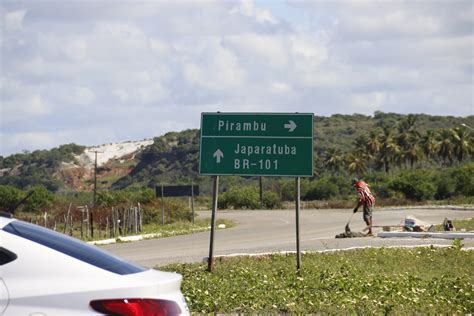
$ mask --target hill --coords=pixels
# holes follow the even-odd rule
[[[0,158],[0,183],[25,188],[35,185],[42,185],[51,191],[87,191],[92,189],[93,183],[95,152],[97,152],[97,171],[98,185],[100,189],[121,189],[125,188],[152,187],[162,184],[180,184],[193,182],[201,185],[204,192],[209,191],[210,185],[210,177],[202,177],[198,175],[200,130],[193,129],[179,132],[173,132],[148,140],[90,147],[73,144],[63,145],[57,148],[23,153]],[[462,125],[474,126],[474,117],[431,116],[423,114],[407,115],[376,112],[373,116],[359,115],[334,115],[330,117],[315,116],[315,167],[316,175],[331,173],[349,173],[358,174],[368,170],[389,172],[391,168],[425,167],[434,164],[448,165],[462,160],[471,159],[472,147],[472,138],[470,130]],[[453,144],[446,145],[448,152],[442,152],[443,141],[455,141],[455,130],[465,139],[467,146],[460,160]],[[221,188],[253,180],[250,178],[232,177],[223,177]],[[431,140],[437,151],[431,153],[426,150]],[[395,151],[389,152],[389,147]]]

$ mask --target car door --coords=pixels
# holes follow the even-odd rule
[[[14,253],[5,248],[0,246],[0,315],[3,315],[8,305],[9,301],[9,293],[6,285],[3,279],[3,267],[13,261],[17,259],[17,255]],[[2,238],[1,233],[1,229],[0,232],[0,239]]]
[[[0,276],[0,315],[3,315],[7,307],[9,300],[9,294],[5,284],[2,278]],[[1,265],[0,268],[1,270]]]

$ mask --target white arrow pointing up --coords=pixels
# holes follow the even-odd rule
[[[213,157],[216,158],[216,162],[219,163],[220,163],[222,157],[223,159],[224,155],[223,152],[219,149],[218,149],[214,152]]]
[[[290,121],[286,124],[284,124],[284,128],[287,129],[289,129],[289,132],[293,132],[296,129],[297,125],[293,122],[295,121],[289,120]]]

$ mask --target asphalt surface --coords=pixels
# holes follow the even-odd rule
[[[234,228],[216,230],[214,246],[214,256],[242,254],[255,254],[273,252],[287,252],[296,251],[296,235],[295,210],[251,211],[218,211],[217,218],[231,219],[237,224]],[[332,210],[300,210],[300,251],[340,250],[355,247],[379,247],[427,245],[452,245],[452,240],[429,238],[424,239],[414,238],[388,238],[370,237],[335,239],[336,235],[342,233],[352,211],[330,209]],[[171,263],[184,263],[201,262],[209,256],[210,231],[196,234],[107,245],[101,247],[119,256],[142,265],[150,267],[165,265]],[[400,225],[406,216],[412,215],[421,220],[433,224],[441,224],[446,217],[450,219],[464,219],[474,217],[474,209],[462,210],[443,208],[413,208],[409,209],[383,209],[374,211],[374,225]],[[365,227],[361,211],[352,217],[350,227],[353,232],[362,231]],[[474,247],[474,239],[464,239],[463,244],[468,247]],[[198,212],[200,218],[210,217],[211,211]],[[380,232],[382,228],[374,228],[375,233]]]

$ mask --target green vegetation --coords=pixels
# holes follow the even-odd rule
[[[315,177],[301,181],[301,199],[325,205],[344,205],[353,203],[354,193],[349,180],[355,176],[367,180],[376,196],[378,206],[432,201],[443,204],[450,203],[472,204],[474,200],[474,188],[473,133],[461,124],[474,125],[474,115],[464,118],[447,116],[409,115],[375,112],[373,116],[358,115],[334,115],[330,117],[314,117],[315,131]],[[202,177],[198,174],[200,131],[191,129],[180,132],[171,132],[154,139],[154,143],[139,153],[134,161],[108,166],[102,177],[99,169],[98,187],[116,190],[151,188],[163,184],[196,184],[200,186],[201,195],[210,196],[212,183],[210,177]],[[42,185],[50,191],[65,193],[67,189],[58,177],[58,169],[62,162],[74,162],[74,155],[82,153],[85,147],[70,144],[48,151],[38,151],[0,158],[0,183],[26,190],[36,185]],[[258,177],[225,176],[220,178],[220,207],[241,208],[259,208],[261,204],[257,195]],[[269,177],[264,179],[264,208],[278,208],[282,203],[294,200],[294,179]],[[202,197],[202,207],[210,207],[210,201]],[[243,199],[235,196],[242,193],[249,194]]]
[[[170,224],[162,225],[152,223],[144,225],[142,232],[136,234],[134,233],[129,234],[126,236],[143,235],[153,235],[152,239],[163,238],[174,236],[191,234],[199,232],[210,231],[210,219],[202,220],[204,219],[196,219],[194,224],[190,222],[177,221]],[[102,231],[97,229],[98,234],[93,237],[88,236],[82,239],[86,241],[95,241],[110,238]],[[216,222],[216,226],[225,225],[225,229],[236,226],[234,222],[229,220],[219,219]],[[73,237],[81,239],[80,231],[74,230]],[[117,236],[116,238],[125,237],[123,236]]]
[[[0,168],[3,174],[0,178],[0,185],[11,185],[20,188],[28,188],[32,186],[40,185],[45,187],[50,191],[57,191],[64,185],[54,176],[63,162],[74,162],[74,155],[78,155],[84,151],[85,147],[73,144],[68,144],[49,150],[38,150],[31,153],[26,152],[5,157],[0,156]]]
[[[64,195],[55,195],[39,185],[28,190],[20,190],[11,186],[0,185],[0,211],[9,211],[19,204],[25,197],[30,196],[17,209],[15,213],[16,218],[42,225],[85,240],[93,240],[145,233],[161,233],[165,236],[169,236],[171,231],[178,230],[185,233],[194,231],[196,227],[192,225],[193,216],[187,198],[165,198],[163,205],[161,199],[156,199],[154,190],[147,188],[136,190],[98,191],[96,207],[92,210],[91,202],[92,194]],[[208,224],[202,221],[196,220],[197,230],[201,226],[207,228]]]
[[[458,166],[471,161],[472,145],[472,135],[462,124],[474,125],[474,116],[462,118],[421,115],[404,115],[376,112],[373,116],[355,115],[334,115],[330,117],[315,117],[315,180],[331,176],[343,176],[349,178],[355,175],[365,178],[381,173],[389,177],[395,176],[401,172],[419,169],[439,169],[451,166]],[[140,185],[151,186],[162,183],[196,183],[200,185],[202,194],[211,194],[211,182],[208,177],[198,177],[199,130],[187,130],[180,133],[169,133],[161,137],[155,138],[155,143],[141,154],[140,161],[129,176],[123,178],[113,185],[117,188]],[[256,179],[251,177],[221,177],[220,185],[223,191],[233,187],[256,186]],[[327,199],[338,195],[333,185],[326,192],[316,193],[316,198]],[[278,178],[265,178],[266,187],[271,190],[282,181]],[[281,200],[288,200],[285,195]]]
[[[50,208],[55,200],[55,195],[42,186],[35,186],[26,191],[18,189],[12,186],[4,185],[0,185],[0,211],[8,212],[17,208],[27,212],[32,212],[39,213]]]
[[[212,273],[205,272],[205,264],[176,264],[158,268],[162,270],[175,271],[183,275],[182,289],[192,313],[269,313],[273,314],[290,313],[313,314],[384,314],[389,315],[422,313],[427,314],[467,314],[474,310],[473,296],[474,280],[473,265],[474,251],[463,251],[458,247],[438,249],[434,248],[400,249],[371,249],[321,254],[307,254],[302,256],[302,269],[299,274],[295,272],[295,259],[293,255],[287,256],[278,255],[254,258],[237,258],[227,259],[217,262]]]
[[[162,233],[162,234],[166,235],[166,232],[193,230],[197,229],[200,230],[210,230],[210,223],[211,225],[210,219],[196,219],[194,224],[187,222],[177,222],[172,224],[168,224],[163,226],[156,224],[149,224],[144,226],[143,233],[144,234]],[[217,226],[221,225],[225,225],[226,228],[230,228],[235,226],[234,222],[230,220],[221,219],[217,219],[216,224]]]
[[[139,162],[129,175],[116,182],[113,187],[116,188],[135,187],[140,186],[154,187],[166,183],[184,183],[188,184],[194,180],[197,180],[199,167],[199,130],[186,130],[180,133],[174,132],[167,133],[163,136],[154,138],[154,143],[143,151],[140,155]]]
[[[446,201],[446,203],[473,203],[474,193],[474,164],[471,158],[472,148],[472,135],[462,124],[474,125],[474,117],[461,118],[420,115],[404,115],[376,112],[374,116],[354,115],[334,115],[330,117],[315,117],[315,178],[303,179],[301,185],[301,196],[304,201],[339,201],[339,204],[353,203],[354,193],[350,185],[350,179],[355,176],[365,179],[372,187],[378,201],[377,205],[387,205],[413,203],[424,201]],[[117,187],[138,184],[149,186],[159,183],[198,183],[202,194],[211,194],[211,182],[209,177],[197,177],[199,142],[199,130],[189,130],[182,133],[170,133],[155,140],[155,144],[142,154],[141,161],[130,175],[116,183]],[[225,208],[259,208],[258,181],[256,177],[221,177],[220,186],[224,193],[220,193],[219,206]],[[263,208],[277,208],[282,202],[294,200],[294,183],[293,179],[277,178],[264,178],[264,191],[273,192],[272,201]]]
[[[469,231],[474,231],[474,218],[469,218],[471,219],[461,220],[453,220],[453,224],[456,230],[458,231],[462,230]],[[436,225],[435,228],[436,231],[442,231],[444,230],[443,225]]]
[[[247,186],[242,188],[234,187],[230,188],[230,190],[220,195],[218,199],[218,208],[223,209],[233,208],[238,209],[257,209],[261,208],[259,192],[256,188]],[[278,197],[275,192],[269,191],[264,191],[263,194],[263,208],[270,209],[275,209],[281,207],[281,203]]]
[[[474,220],[472,217],[471,219],[463,220],[454,220],[453,224],[456,229],[459,230],[464,229],[467,231],[474,231]]]

